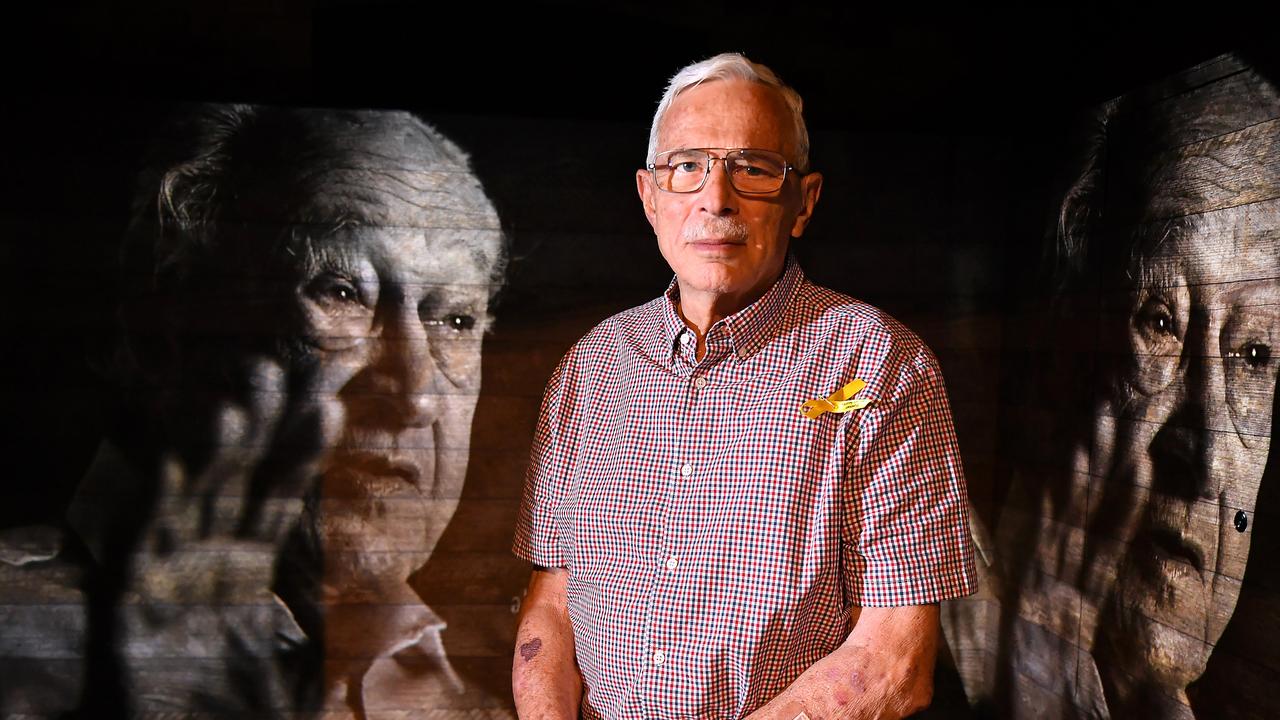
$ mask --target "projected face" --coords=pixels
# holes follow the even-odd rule
[[[342,364],[355,373],[337,393],[346,411],[343,431],[323,470],[320,519],[327,591],[343,602],[392,602],[412,596],[405,579],[426,562],[457,506],[467,467],[471,422],[480,385],[481,339],[489,322],[488,307],[493,271],[502,250],[495,220],[488,229],[457,229],[443,206],[479,208],[493,214],[477,182],[469,174],[445,173],[404,179],[422,183],[407,193],[405,184],[336,190],[319,200],[329,206],[354,208],[356,215],[380,218],[379,224],[347,226],[307,243],[305,268],[295,288],[305,336],[315,345],[320,362]],[[421,206],[440,208],[439,222],[423,222]]]
[[[85,480],[68,519],[81,537],[124,552],[121,603],[109,634],[118,647],[121,681],[134,710],[220,708],[228,711],[308,704],[322,691],[334,707],[369,708],[365,700],[432,685],[420,677],[400,683],[396,653],[410,647],[432,662],[434,686],[459,687],[440,640],[441,622],[408,582],[432,555],[458,504],[467,468],[471,423],[479,392],[481,339],[489,323],[489,300],[505,257],[496,212],[459,148],[409,113],[218,105],[184,110],[148,155],[122,257],[120,373],[130,394],[118,439],[130,454]],[[176,672],[169,658],[199,657],[202,672]],[[118,486],[135,475],[141,491],[129,496]]]
[[[1119,564],[1111,598],[1102,609],[1096,653],[1109,701],[1122,704],[1143,696],[1162,695],[1185,703],[1185,688],[1204,672],[1209,655],[1235,609],[1249,551],[1254,507],[1270,448],[1280,322],[1280,200],[1212,204],[1187,196],[1186,189],[1210,181],[1213,187],[1233,187],[1234,162],[1204,162],[1195,152],[1176,158],[1152,176],[1161,183],[1152,194],[1150,212],[1163,236],[1136,266],[1135,285],[1129,294],[1127,326],[1129,361],[1115,405],[1115,431],[1105,483],[1132,483],[1131,543]],[[1271,142],[1274,137],[1241,138],[1237,150],[1256,141]],[[1185,212],[1165,221],[1174,206]]]

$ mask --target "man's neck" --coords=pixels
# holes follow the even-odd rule
[[[700,360],[706,355],[706,336],[712,326],[720,320],[735,314],[763,297],[777,281],[776,276],[773,280],[761,287],[739,294],[727,294],[704,292],[688,289],[677,279],[680,289],[679,299],[676,305],[676,311],[687,327],[694,331],[697,340],[696,349],[696,359]]]

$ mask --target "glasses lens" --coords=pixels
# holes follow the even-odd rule
[[[743,192],[754,193],[771,192],[781,188],[786,172],[786,161],[780,154],[770,151],[745,149],[733,151],[724,159],[729,168],[730,177],[734,187]]]
[[[655,169],[657,183],[662,189],[673,192],[692,192],[700,187],[707,172],[708,153],[700,150],[678,150],[668,154],[663,162],[659,162]]]

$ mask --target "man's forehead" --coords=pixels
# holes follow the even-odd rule
[[[432,283],[447,282],[477,283],[489,281],[495,267],[502,259],[503,234],[498,230],[455,228],[429,228],[377,225],[346,225],[324,233],[309,234],[307,241],[311,261],[337,261],[341,266],[358,269],[368,260],[379,266],[396,268],[401,272]]]
[[[685,137],[695,138],[716,136],[754,138],[752,146],[774,146],[767,149],[782,149],[782,144],[793,141],[790,112],[780,91],[763,83],[736,78],[708,80],[686,89],[675,97],[659,128],[660,150],[690,146]]]
[[[401,167],[389,165],[377,165],[331,168],[310,178],[312,192],[297,213],[297,221],[322,224],[352,224],[368,226],[420,228],[426,230],[501,230],[497,213],[476,177],[464,168],[442,164],[432,167]]]

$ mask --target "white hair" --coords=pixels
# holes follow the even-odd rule
[[[662,120],[677,96],[684,91],[705,82],[714,80],[737,79],[756,82],[778,89],[792,114],[795,129],[796,149],[795,168],[801,172],[808,172],[809,158],[809,136],[803,117],[803,100],[795,90],[783,83],[773,71],[764,65],[752,62],[740,53],[723,53],[682,68],[671,79],[655,113],[650,132],[646,163],[654,162],[657,152],[658,133]]]

